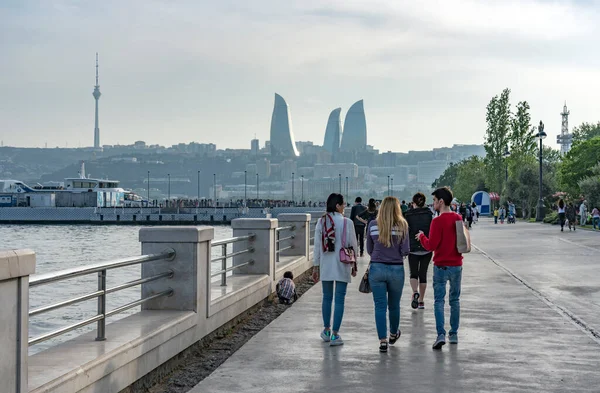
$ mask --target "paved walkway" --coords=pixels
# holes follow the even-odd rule
[[[358,278],[349,287],[342,330],[345,346],[331,348],[318,337],[322,324],[320,310],[321,286],[315,286],[287,311],[254,337],[211,375],[193,389],[192,393],[269,392],[326,392],[330,393],[405,392],[598,392],[600,384],[600,338],[594,337],[600,316],[589,304],[600,304],[600,277],[597,264],[600,247],[600,235],[591,232],[561,233],[554,227],[536,224],[494,225],[488,221],[480,221],[472,232],[473,242],[480,248],[465,257],[461,306],[460,344],[456,346],[446,345],[441,352],[430,349],[435,337],[431,289],[426,296],[426,309],[418,311],[410,309],[410,288],[407,280],[401,305],[401,340],[386,354],[379,354],[374,322],[372,296],[357,292]],[[361,260],[362,272],[368,262]],[[583,327],[574,322],[578,318]]]

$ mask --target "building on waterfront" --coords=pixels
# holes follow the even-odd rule
[[[93,96],[95,100],[95,117],[94,140],[94,149],[101,149],[100,141],[99,118],[99,113],[98,109],[99,99],[101,95],[99,83],[98,66],[98,53],[96,53],[96,83],[94,87]]]
[[[422,184],[426,184],[430,185],[445,171],[449,164],[449,162],[445,160],[434,160],[430,161],[422,161],[418,163],[417,174],[417,182]]]
[[[251,140],[251,151],[252,155],[256,157],[259,153],[260,150],[259,141],[257,138]]]
[[[342,134],[341,108],[336,108],[330,113],[326,127],[323,148],[334,156],[338,156]]]
[[[271,123],[270,134],[270,145],[271,155],[280,157],[289,158],[298,157],[299,155],[294,138],[290,111],[288,105],[282,96],[276,93]]]
[[[367,131],[363,99],[353,104],[346,115],[344,123],[340,150],[348,152],[361,152],[367,150]]]

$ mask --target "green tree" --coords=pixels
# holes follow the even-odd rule
[[[456,180],[452,189],[454,195],[458,200],[467,202],[471,200],[471,196],[477,191],[486,190],[485,183],[485,161],[477,156],[473,156],[463,160],[457,165],[458,169]]]
[[[501,192],[505,177],[504,174],[504,159],[503,154],[507,150],[511,125],[510,96],[510,89],[505,89],[500,96],[496,96],[491,99],[487,107],[486,116],[487,127],[484,145],[486,152],[485,165],[486,163],[486,183],[492,192]]]
[[[592,138],[600,136],[600,121],[595,124],[591,124],[585,122],[580,125],[573,128],[572,132],[573,136],[573,144],[581,142],[592,139]]]
[[[579,181],[578,185],[579,185],[581,192],[586,200],[587,200],[590,208],[596,207],[600,209],[600,162],[591,169],[592,175],[586,177]]]
[[[510,123],[511,127],[509,137],[511,152],[511,159],[518,162],[526,158],[525,157],[534,155],[536,150],[535,128],[532,128],[531,123],[531,117],[529,113],[530,105],[525,101],[517,103],[516,112]]]
[[[563,190],[574,196],[579,196],[581,192],[579,182],[585,178],[594,175],[592,170],[600,160],[600,136],[591,139],[576,143],[564,157],[560,169],[560,183],[564,189]]]
[[[439,178],[438,178],[431,184],[434,189],[446,186],[452,189],[456,180],[458,173],[458,164],[450,163],[450,164]]]

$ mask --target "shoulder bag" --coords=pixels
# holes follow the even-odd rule
[[[369,281],[369,273],[370,265],[369,265],[362,278],[359,287],[359,292],[367,294],[372,292]]]
[[[354,249],[351,247],[347,247],[346,236],[347,224],[347,220],[348,219],[344,218],[343,232],[342,237],[342,246],[340,250],[339,257],[340,255],[340,261],[345,264],[356,264],[356,257]]]
[[[465,233],[466,229],[462,220],[458,220],[455,222],[456,236],[456,247],[458,252],[462,254],[471,252],[471,247],[470,240]]]

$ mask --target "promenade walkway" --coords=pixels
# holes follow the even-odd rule
[[[345,346],[330,347],[318,338],[322,323],[320,310],[321,286],[315,286],[279,318],[255,336],[211,375],[193,389],[192,393],[269,392],[358,392],[598,392],[600,388],[600,283],[599,267],[600,235],[592,232],[560,233],[556,227],[525,223],[496,225],[484,219],[473,228],[472,237],[477,249],[465,256],[461,302],[460,343],[455,346],[447,345],[439,352],[430,348],[436,336],[432,307],[433,293],[431,287],[426,296],[426,309],[418,311],[410,309],[410,288],[407,280],[401,304],[401,339],[386,355],[379,353],[374,321],[372,297],[358,292],[358,278],[349,286],[342,332]],[[364,271],[368,260],[362,258],[360,272]]]

